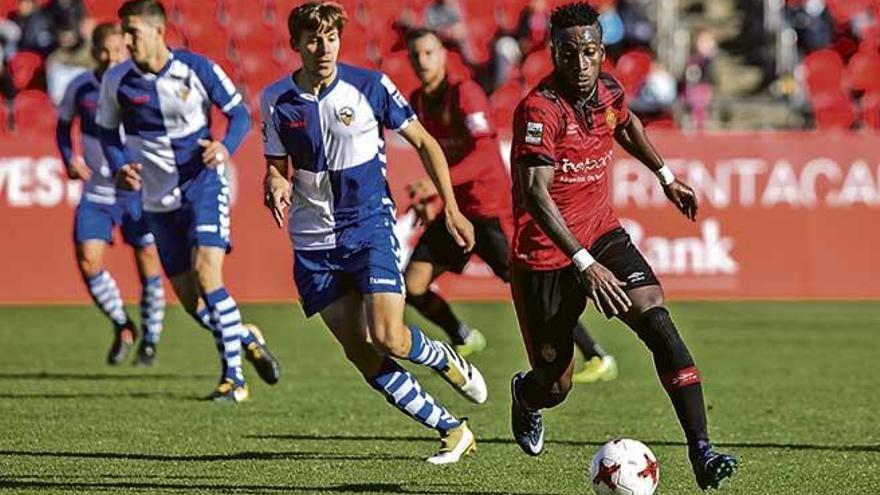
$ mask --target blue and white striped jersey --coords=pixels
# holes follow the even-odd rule
[[[103,204],[115,204],[115,185],[110,169],[104,156],[100,142],[100,131],[96,123],[100,83],[94,71],[85,71],[77,76],[67,85],[61,102],[58,107],[58,116],[60,120],[70,123],[79,118],[81,131],[83,158],[86,164],[92,170],[92,176],[84,186],[84,197],[91,201]]]
[[[195,177],[204,167],[201,155],[203,150],[198,144],[199,139],[210,139],[210,110],[212,103],[228,114],[242,102],[242,97],[222,69],[206,57],[183,50],[173,50],[166,66],[157,74],[141,72],[131,60],[121,63],[108,70],[102,81],[97,123],[107,129],[117,128],[121,124],[125,133],[127,159],[142,164],[144,210],[156,212],[175,210],[180,207],[182,198],[180,186]]]
[[[292,76],[288,75],[266,88],[261,95],[262,124],[265,155],[269,157],[290,157],[295,168],[292,203],[289,214],[289,229],[291,238],[297,250],[319,250],[360,245],[375,234],[376,218],[393,218],[394,206],[386,180],[386,158],[384,128],[400,131],[416,119],[413,110],[388,77],[379,72],[338,64],[336,79],[316,96],[297,87]]]

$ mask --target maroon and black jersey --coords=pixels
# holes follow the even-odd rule
[[[477,218],[510,217],[510,180],[500,153],[496,129],[492,122],[488,98],[480,86],[470,78],[458,81],[445,81],[437,94],[427,96],[421,88],[413,92],[410,98],[411,105],[425,128],[439,142],[449,164],[451,180],[458,205],[464,215]]]
[[[578,109],[563,96],[552,75],[543,80],[519,103],[514,116],[514,129],[511,157],[512,167],[524,159],[554,165],[554,180],[550,193],[571,232],[583,246],[589,247],[601,236],[620,225],[610,200],[608,170],[611,160],[616,126],[625,124],[630,117],[621,84],[611,75],[603,72],[599,75],[596,92]],[[512,244],[512,262],[533,270],[555,270],[569,265],[571,261],[542,230],[525,208],[518,185],[517,173],[513,173],[514,189],[514,236]]]

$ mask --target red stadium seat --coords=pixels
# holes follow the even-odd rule
[[[512,125],[513,114],[516,107],[522,99],[524,95],[522,84],[518,81],[508,81],[494,91],[490,97],[490,101],[494,123],[499,131],[510,132]]]
[[[862,122],[866,128],[877,131],[880,130],[880,90],[876,89],[867,92],[862,99]]]
[[[420,83],[411,66],[408,59],[407,53],[403,51],[398,51],[385,56],[382,61],[381,69],[396,85],[403,95],[407,97],[417,88],[419,87]]]
[[[531,88],[535,86],[546,76],[552,73],[553,69],[553,65],[551,57],[551,53],[549,49],[545,49],[530,53],[523,62],[521,71],[527,88]]]
[[[628,97],[633,98],[635,97],[650,72],[653,59],[651,54],[642,50],[634,50],[624,54],[619,58],[615,67],[617,76],[623,86]]]
[[[844,77],[844,65],[841,56],[835,51],[828,49],[823,49],[811,53],[804,58],[803,65],[806,85],[810,93],[820,93],[840,88]]]
[[[880,55],[873,46],[858,52],[850,59],[846,67],[846,78],[847,84],[852,91],[864,91],[880,89]]]
[[[10,131],[8,127],[9,114],[8,113],[7,108],[8,102],[0,97],[0,136]]]
[[[826,5],[834,20],[841,24],[848,24],[856,15],[872,8],[872,0],[826,0]]]
[[[36,90],[25,90],[17,94],[13,102],[13,114],[17,130],[20,132],[38,133],[51,132],[54,128],[56,124],[56,115],[54,106],[49,97],[45,92]]]
[[[124,1],[120,0],[85,0],[86,9],[97,22],[105,22],[118,20],[117,11]]]
[[[20,51],[15,54],[9,62],[9,67],[15,89],[22,90],[29,87],[39,73],[43,70],[44,60],[40,55],[34,52],[26,51]]]
[[[811,103],[813,104],[816,126],[819,130],[832,129],[840,129],[847,130],[852,128],[856,121],[856,114],[851,100],[841,92],[835,93],[830,92],[810,97]]]

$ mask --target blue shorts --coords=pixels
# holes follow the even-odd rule
[[[353,289],[363,294],[378,293],[392,293],[405,294],[403,275],[399,266],[400,246],[390,227],[376,230],[371,241],[354,250],[339,248],[324,250],[294,250],[294,277],[301,299],[303,309],[307,317],[314,315]]]
[[[90,240],[97,240],[112,244],[114,226],[119,226],[125,243],[137,249],[143,248],[155,243],[154,237],[143,218],[135,220],[127,212],[123,201],[138,201],[136,196],[127,199],[120,193],[115,203],[110,205],[99,203],[83,198],[76,211],[74,225],[74,240],[78,245]]]
[[[185,185],[181,207],[169,212],[144,212],[144,216],[150,229],[154,234],[162,266],[168,278],[191,271],[193,250],[197,247],[217,247],[229,251],[231,246],[230,237],[230,200],[228,183],[220,170],[205,168],[191,182]]]

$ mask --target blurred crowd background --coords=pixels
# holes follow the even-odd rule
[[[651,126],[692,130],[789,130],[837,128],[870,133],[880,129],[880,0],[591,0],[600,13],[608,53],[607,70],[614,72],[626,88],[631,108]],[[453,74],[470,74],[488,91],[499,128],[509,127],[512,111],[522,95],[552,69],[548,46],[549,13],[561,0],[345,0],[350,19],[343,36],[342,60],[384,70],[406,94],[419,84],[410,67],[403,40],[408,29],[424,25],[440,31],[450,52],[450,69]],[[88,38],[96,23],[115,19],[120,0],[0,0],[0,133],[43,133],[55,128],[55,108],[68,81],[92,65]],[[168,40],[172,47],[185,47],[208,55],[227,70],[254,107],[261,88],[298,64],[287,44],[286,15],[300,0],[164,0],[169,13]]]

